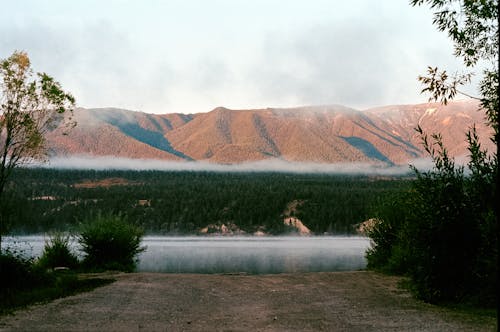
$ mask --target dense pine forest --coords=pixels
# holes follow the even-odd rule
[[[229,225],[249,235],[259,231],[269,234],[283,234],[292,230],[282,222],[286,214],[298,217],[315,235],[332,234],[353,234],[357,231],[355,225],[371,217],[378,203],[393,195],[407,190],[411,181],[407,178],[316,174],[191,172],[187,171],[111,171],[36,169],[16,169],[9,184],[1,206],[7,227],[7,233],[13,234],[76,230],[82,221],[100,213],[120,214],[136,225],[141,227],[149,234],[197,234],[208,225]],[[297,209],[287,209],[293,201]]]

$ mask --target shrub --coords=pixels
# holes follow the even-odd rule
[[[146,249],[140,245],[143,234],[143,230],[127,222],[123,216],[110,214],[106,215],[99,214],[95,217],[85,221],[84,220],[78,240],[85,255],[83,263],[85,267],[98,270],[104,270],[108,269],[132,272],[135,268],[138,254]]]
[[[31,268],[31,260],[23,258],[22,256],[17,254],[7,249],[0,252],[0,280],[1,290],[2,296],[4,291],[11,289],[18,289],[23,288],[25,284],[29,283],[29,276]]]
[[[0,254],[0,315],[11,312],[13,309],[30,304],[43,302],[58,298],[75,294],[79,292],[88,291],[114,281],[113,279],[101,279],[97,278],[81,279],[75,272],[65,273],[55,273],[41,267],[39,263],[35,264],[33,259],[29,258],[25,258],[22,254],[9,249],[5,249]]]
[[[408,258],[405,253],[404,241],[403,241],[406,219],[407,204],[406,199],[409,195],[404,193],[399,196],[392,195],[381,201],[378,207],[377,215],[372,226],[366,230],[366,234],[371,240],[371,246],[366,253],[368,268],[393,273],[404,273],[408,265]]]
[[[468,137],[471,155],[471,161],[468,166],[471,174],[466,174],[463,167],[455,165],[454,160],[449,158],[439,135],[432,136],[438,150],[433,150],[424,135],[424,146],[430,153],[435,165],[433,171],[421,172],[415,169],[416,179],[413,183],[411,191],[393,204],[393,208],[387,208],[390,204],[382,205],[378,217],[381,221],[369,235],[374,246],[367,252],[368,267],[376,269],[404,274],[410,277],[410,283],[417,296],[429,302],[451,301],[456,302],[473,302],[485,306],[494,305],[497,299],[496,284],[498,269],[496,264],[498,255],[497,247],[498,233],[494,209],[496,204],[492,195],[495,191],[496,175],[494,171],[496,160],[492,160],[480,151],[476,138],[473,131]]]
[[[6,248],[0,254],[0,314],[6,308],[12,307],[14,305],[19,301],[19,294],[25,292],[42,287],[47,284],[51,284],[54,280],[53,276],[35,267],[31,258],[26,258],[21,254]]]
[[[65,267],[72,268],[76,268],[78,265],[78,260],[76,256],[71,252],[70,247],[70,236],[59,233],[54,233],[50,238],[45,244],[44,249],[42,255],[38,261],[38,266],[45,268]]]

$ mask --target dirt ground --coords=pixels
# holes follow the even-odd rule
[[[409,294],[397,287],[398,279],[371,272],[356,272],[317,273],[262,275],[209,275],[137,273],[112,275],[117,281],[94,291],[56,300],[47,304],[33,306],[16,312],[12,315],[0,317],[0,331],[496,331],[495,318],[479,317],[440,308],[414,300]]]

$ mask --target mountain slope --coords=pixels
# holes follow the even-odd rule
[[[133,158],[147,158],[173,160],[191,160],[180,152],[173,149],[163,135],[169,131],[183,125],[192,119],[190,115],[176,114],[156,115],[109,108],[88,110],[79,108],[75,110],[74,115],[77,125],[68,135],[64,135],[60,128],[48,134],[48,138],[51,154],[65,156],[79,154],[101,156],[106,155]]]
[[[327,106],[323,107],[303,107],[290,109],[232,110],[218,108],[211,112],[201,115],[185,125],[165,134],[176,150],[182,151],[196,160],[207,160],[215,162],[240,162],[265,159],[271,157],[292,161],[328,162],[378,161],[392,163],[416,157],[419,153],[418,149],[377,127],[370,118],[362,112],[340,106]]]
[[[461,156],[468,153],[465,133],[474,125],[475,125],[480,137],[481,144],[491,149],[495,148],[489,138],[492,136],[492,130],[486,124],[485,116],[484,112],[479,110],[479,102],[472,100],[465,100],[452,102],[445,106],[438,103],[431,103],[412,105],[389,106],[370,109],[366,111],[367,115],[373,118],[375,122],[379,124],[381,128],[392,133],[415,146],[421,148],[421,140],[414,128],[420,125],[425,132],[429,134],[436,133],[441,133],[443,141],[451,156]]]
[[[156,115],[117,109],[77,109],[74,116],[79,125],[66,136],[62,135],[61,128],[49,133],[48,139],[52,154],[65,156],[77,154],[100,156],[106,155],[133,158],[146,158],[184,161],[201,160],[217,163],[236,163],[274,158],[290,161],[330,163],[347,162],[362,162],[398,164],[423,156],[420,140],[414,129],[418,124],[428,133],[441,132],[451,156],[466,155],[465,131],[475,123],[484,145],[492,147],[488,139],[490,131],[484,123],[483,113],[477,111],[478,103],[470,101],[451,102],[446,106],[431,104],[388,106],[359,111],[339,105],[290,108],[272,108],[252,110],[232,110],[220,107],[210,112],[191,115],[179,114]]]

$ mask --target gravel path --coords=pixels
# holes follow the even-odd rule
[[[419,302],[397,287],[398,278],[363,271],[356,272],[318,273],[263,275],[207,275],[138,273],[114,275],[116,282],[87,293],[56,300],[47,304],[34,306],[18,311],[13,315],[0,317],[0,331],[365,331],[496,331],[495,319],[459,313]]]

